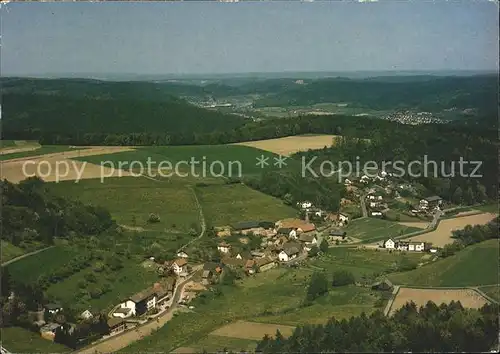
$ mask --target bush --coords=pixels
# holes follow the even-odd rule
[[[335,287],[339,286],[350,285],[348,284],[353,284],[355,281],[354,275],[350,272],[342,270],[340,270],[333,273],[332,285]]]
[[[148,219],[148,223],[156,223],[160,222],[160,216],[158,214],[154,213],[150,213]]]

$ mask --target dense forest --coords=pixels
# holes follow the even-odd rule
[[[270,95],[262,98],[256,102],[256,106],[275,106],[308,105],[317,103],[338,102],[349,102],[358,107],[383,110],[396,108],[429,111],[443,110],[453,108],[463,109],[470,108],[476,108],[485,113],[494,113],[496,109],[497,91],[497,78],[493,75],[483,75],[485,76],[461,77],[444,77],[440,78],[428,76],[427,80],[411,79],[397,81],[393,80],[373,79],[354,80],[350,79],[329,79],[317,80],[305,85],[293,85],[277,91]]]
[[[200,99],[258,94],[260,98],[254,105],[259,105],[268,100],[273,105],[309,104],[321,102],[350,102],[355,105],[372,109],[413,109],[436,111],[471,108],[476,111],[476,119],[487,125],[496,125],[496,114],[497,82],[494,76],[474,76],[472,77],[423,78],[416,77],[398,81],[379,79],[352,80],[339,78],[315,80],[305,85],[297,85],[293,79],[258,80],[232,85],[222,83],[209,83],[205,85],[184,84],[177,82],[108,82],[95,80],[71,79],[51,80],[6,78],[2,80],[3,139],[18,140],[39,140],[42,144],[101,145],[150,145],[213,144],[262,139],[309,133],[334,133],[348,135],[370,135],[374,128],[394,127],[386,122],[360,117],[332,116],[328,117],[300,117],[293,119],[269,119],[263,122],[254,122],[250,119],[196,107],[177,97],[196,97]]]
[[[485,305],[480,309],[465,309],[458,301],[438,306],[430,301],[426,306],[418,308],[414,303],[408,303],[391,317],[386,317],[379,311],[367,316],[363,314],[349,319],[337,320],[333,318],[325,325],[305,325],[297,327],[290,338],[285,338],[278,332],[274,338],[267,336],[258,344],[256,351],[264,353],[286,353],[295,352],[304,353],[339,352],[481,352],[491,351],[498,342],[499,321],[498,316],[498,305]]]
[[[85,205],[81,203],[57,196],[51,193],[42,180],[36,177],[30,177],[16,185],[5,180],[0,182],[2,198],[1,219],[2,239],[6,240],[17,246],[29,249],[32,243],[50,245],[54,243],[54,238],[64,238],[68,239],[78,237],[98,234],[112,227],[114,223],[108,211],[98,206]]]

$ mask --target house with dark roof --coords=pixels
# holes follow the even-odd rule
[[[283,262],[287,262],[297,257],[300,253],[301,247],[300,245],[293,242],[289,242],[289,243],[284,244],[282,249],[280,253],[278,255],[278,259]]]
[[[388,291],[392,290],[394,286],[390,280],[386,278],[382,281],[379,281],[373,284],[372,284],[371,288],[374,290],[377,290]]]
[[[120,318],[110,318],[107,322],[110,332],[110,334],[113,334],[121,332],[125,330],[126,328],[126,324],[124,320]]]
[[[257,266],[260,272],[266,271],[276,266],[276,262],[272,259],[269,257],[265,257],[260,259],[259,259],[255,262],[257,262]]]

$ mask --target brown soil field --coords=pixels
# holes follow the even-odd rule
[[[469,215],[478,213],[480,211],[476,210],[469,210],[471,211],[466,211],[460,212],[455,215],[455,217],[461,217]]]
[[[450,219],[441,220],[436,230],[431,232],[409,238],[413,241],[418,241],[431,242],[435,246],[440,247],[453,242],[452,235],[452,231],[462,229],[468,225],[483,225],[494,219],[498,215],[491,213],[483,213]]]
[[[423,229],[427,228],[427,227],[429,223],[427,222],[399,222],[399,224],[405,226],[410,227],[414,227]]]
[[[282,155],[289,155],[301,151],[306,151],[310,149],[321,149],[326,146],[329,147],[333,145],[333,139],[339,136],[333,135],[302,135],[298,136],[292,136],[274,139],[253,141],[237,143],[234,145],[242,145],[252,147]]]
[[[221,336],[239,338],[256,340],[260,340],[267,334],[271,336],[275,335],[277,329],[279,329],[282,335],[285,337],[291,336],[295,328],[296,327],[291,326],[275,324],[271,324],[259,323],[243,321],[237,321],[237,322],[227,325],[216,330],[210,333],[211,334]]]
[[[0,155],[15,153],[30,151],[36,150],[40,148],[40,146],[27,146],[29,147],[24,147],[8,148],[4,148],[0,149]]]
[[[48,182],[70,180],[96,178],[100,178],[101,174],[107,177],[112,177],[127,176],[131,174],[119,169],[111,170],[110,168],[70,159],[79,156],[88,156],[114,153],[119,152],[133,150],[133,148],[127,147],[91,147],[87,149],[76,151],[69,151],[44,155],[20,158],[5,161],[1,163],[1,172],[0,177],[14,183],[17,183],[32,175],[36,175]],[[60,173],[56,173],[58,167]],[[22,170],[25,165],[25,171]]]
[[[405,305],[408,302],[412,301],[418,306],[424,306],[428,301],[432,301],[438,305],[442,303],[449,303],[452,301],[460,301],[465,308],[479,308],[488,302],[485,298],[475,291],[471,289],[421,289],[405,288],[401,287],[391,307],[390,314],[392,314],[398,309]]]

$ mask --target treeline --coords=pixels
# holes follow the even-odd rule
[[[80,203],[51,193],[42,180],[37,177],[30,177],[16,185],[5,180],[0,182],[2,195],[1,224],[2,231],[1,238],[8,241],[17,246],[29,248],[30,243],[43,243],[49,245],[53,244],[55,238],[72,238],[99,234],[115,225],[108,211],[100,207]]]
[[[313,168],[319,169],[323,161],[349,161],[355,171],[357,162],[361,168],[369,161],[376,162],[380,170],[383,162],[389,162],[385,169],[399,174],[402,179],[415,181],[424,185],[432,193],[459,204],[472,204],[497,197],[498,183],[498,156],[497,139],[491,130],[455,125],[436,125],[408,126],[394,125],[388,128],[382,125],[370,131],[369,141],[350,136],[339,138],[333,147],[297,154],[309,161],[314,158]],[[395,170],[399,163],[401,171]]]
[[[440,256],[444,258],[452,255],[466,247],[474,244],[491,239],[499,239],[500,221],[499,217],[497,217],[493,220],[485,225],[467,225],[464,229],[452,231],[453,243],[445,245],[440,251]]]
[[[165,132],[170,136],[180,134],[193,135],[190,133],[205,134],[215,131],[229,131],[242,125],[245,119],[239,116],[225,114],[196,107],[180,99],[172,97],[159,101],[140,99],[133,97],[86,97],[84,91],[80,97],[71,97],[64,95],[26,94],[9,93],[2,96],[3,117],[2,121],[3,139],[22,140],[38,140],[43,144],[94,144],[117,145],[150,144],[153,136],[157,145],[168,145]],[[140,133],[155,133],[148,136],[149,141],[136,141],[146,137]],[[161,135],[155,134],[162,131]]]
[[[0,312],[0,328],[15,326],[21,327],[30,330],[39,334],[39,328],[34,322],[37,318],[37,313],[41,310],[41,305],[47,301],[41,288],[36,284],[25,284],[12,279],[7,268],[3,266],[0,270],[1,274]],[[47,322],[53,322],[61,324],[62,327],[56,330],[55,341],[74,349],[81,347],[109,333],[106,314],[97,314],[92,318],[87,320],[83,320],[68,306],[64,306],[63,310],[54,315],[45,310],[44,317]],[[70,323],[78,323],[75,325],[70,325]]]
[[[391,317],[384,316],[382,312],[378,311],[368,316],[364,314],[348,319],[339,320],[332,318],[324,325],[302,325],[297,327],[289,338],[284,338],[278,330],[273,339],[267,335],[258,344],[256,352],[267,353],[292,353],[359,352],[481,352],[490,351],[498,342],[499,321],[498,316],[498,305],[485,305],[478,310],[474,309],[465,309],[458,301],[438,306],[429,301],[425,306],[419,308],[413,303],[408,303]]]
[[[287,172],[277,171],[267,171],[259,176],[244,178],[245,184],[254,189],[281,199],[288,205],[295,206],[297,202],[306,200],[311,201],[314,205],[328,211],[335,212],[339,211],[341,198],[345,196],[346,190],[343,184],[339,184],[336,178],[319,177],[317,178],[311,176],[303,177],[300,165],[290,165],[291,170]]]

